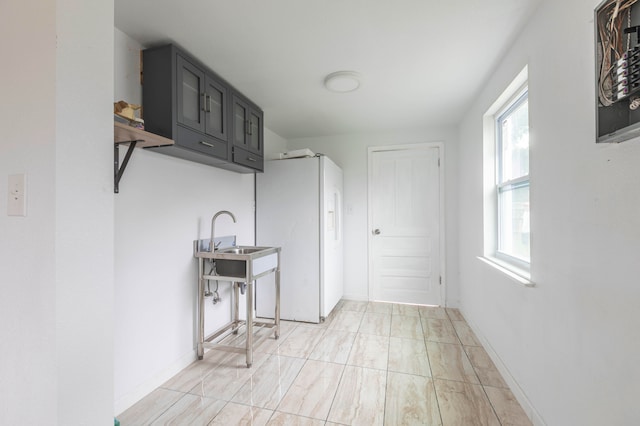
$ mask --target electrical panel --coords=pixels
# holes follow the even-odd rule
[[[640,136],[640,4],[636,4],[639,0],[605,0],[595,9],[596,73],[596,89],[597,105],[596,112],[597,142],[617,143]]]

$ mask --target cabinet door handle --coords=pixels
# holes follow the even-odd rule
[[[250,122],[249,120],[245,120],[245,134],[250,134]]]
[[[249,135],[253,135],[252,130],[253,130],[252,127],[252,121],[249,120],[248,123],[249,123],[248,126],[248,133]]]
[[[251,157],[247,157],[247,160],[252,162],[256,162],[257,160],[255,158]]]
[[[207,94],[203,92],[201,95],[202,99],[202,105],[201,109],[203,112],[207,112],[206,103],[207,98]]]
[[[203,141],[199,141],[199,143],[205,146],[212,148],[214,147],[214,145],[210,143]]]

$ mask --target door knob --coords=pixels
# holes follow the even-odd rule
[[[372,231],[372,234],[375,235],[379,235],[381,233],[380,229],[376,229]]]

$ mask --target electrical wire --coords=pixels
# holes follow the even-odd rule
[[[598,87],[600,103],[605,106],[610,106],[617,100],[614,96],[614,78],[613,74],[617,65],[617,61],[624,55],[624,31],[623,26],[625,22],[630,20],[631,8],[638,0],[613,0],[601,7],[597,15],[597,21],[599,37],[600,51],[598,53],[601,57]],[[630,34],[627,39],[627,51],[630,43]]]

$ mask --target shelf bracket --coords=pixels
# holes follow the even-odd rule
[[[119,183],[122,176],[132,154],[138,142],[143,142],[140,140],[132,140],[134,141],[116,142],[114,145],[114,193],[119,193]],[[124,143],[129,143],[129,146],[124,158],[122,164],[120,164],[119,150],[119,145]]]

